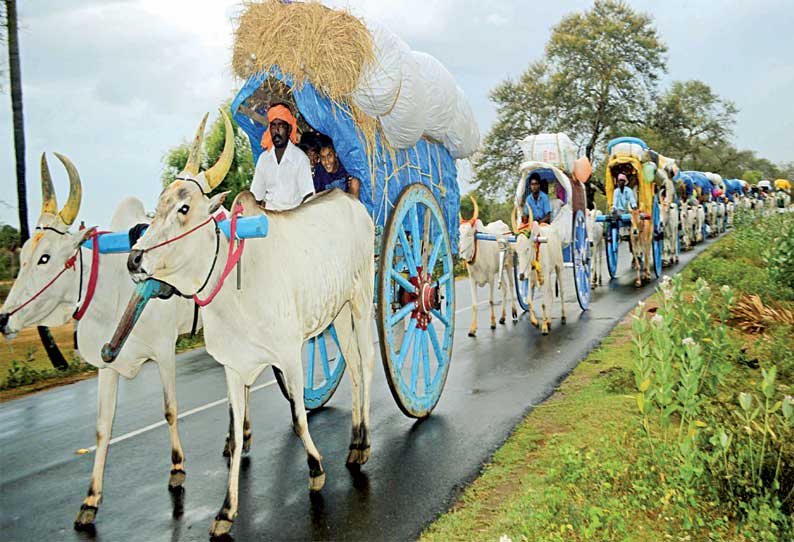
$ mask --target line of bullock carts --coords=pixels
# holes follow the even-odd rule
[[[370,389],[375,355],[371,321],[374,307],[380,353],[388,385],[399,408],[409,417],[427,417],[439,401],[451,364],[456,312],[454,255],[465,261],[471,278],[474,319],[470,335],[476,334],[476,284],[491,286],[491,328],[496,325],[493,309],[494,286],[518,302],[544,334],[549,332],[554,287],[563,299],[563,268],[571,268],[580,309],[589,309],[591,288],[602,283],[598,261],[603,252],[610,277],[618,275],[618,251],[627,229],[638,285],[678,259],[679,252],[730,227],[735,207],[757,205],[743,180],[724,180],[717,174],[680,171],[675,161],[651,150],[637,138],[618,138],[607,145],[606,196],[611,210],[616,176],[625,175],[639,205],[625,215],[588,210],[585,186],[591,166],[565,134],[538,134],[523,139],[512,224],[483,224],[477,215],[462,219],[455,159],[470,157],[478,147],[479,134],[471,108],[449,72],[434,57],[414,51],[384,27],[314,4],[269,2],[247,5],[236,36],[233,65],[245,82],[231,106],[231,115],[249,139],[255,162],[261,152],[269,104],[286,101],[298,115],[300,130],[312,129],[330,136],[347,171],[361,181],[360,202],[337,190],[315,196],[291,212],[264,211],[247,191],[224,207],[225,193],[215,192],[234,163],[235,134],[229,114],[224,110],[225,146],[217,163],[202,171],[203,120],[183,171],[160,195],[154,215],[147,215],[139,199],[122,199],[106,233],[92,228],[73,231],[83,194],[77,167],[65,156],[55,153],[69,175],[68,202],[59,209],[46,157],[41,158],[42,211],[34,235],[22,248],[20,273],[0,313],[0,327],[7,338],[32,325],[56,326],[79,320],[76,337],[82,359],[100,369],[96,456],[90,485],[74,524],[78,529],[93,525],[102,494],[103,475],[115,409],[119,375],[133,379],[146,361],[158,363],[171,442],[170,489],[180,488],[185,481],[184,456],[177,428],[175,344],[178,335],[203,327],[207,352],[225,367],[231,423],[224,453],[231,457],[227,495],[210,528],[212,537],[228,534],[238,510],[238,480],[241,455],[250,445],[249,388],[267,366],[273,366],[280,388],[291,404],[294,429],[307,450],[310,491],[319,491],[326,480],[320,454],[310,435],[306,412],[323,406],[336,390],[347,368],[352,388],[352,430],[347,465],[355,470],[369,459]],[[323,34],[312,25],[333,16],[332,26],[345,29],[346,39],[319,56],[296,47],[270,48],[260,25],[288,29],[297,36],[281,36],[286,44],[302,43],[301,36]],[[536,174],[551,203],[551,224],[539,225],[526,203],[530,176]],[[329,76],[328,65],[340,52],[351,59],[355,76],[346,88],[343,73]],[[534,289],[542,289],[540,323],[533,312]],[[778,185],[781,199],[790,188]]]

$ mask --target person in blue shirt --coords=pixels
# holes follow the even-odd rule
[[[350,175],[339,160],[331,139],[323,134],[319,134],[318,141],[320,150],[319,155],[319,163],[315,166],[314,177],[314,186],[317,193],[335,188],[338,188],[354,196],[359,200],[360,185],[360,181],[356,178]]]
[[[533,219],[539,223],[550,224],[551,214],[551,208],[548,195],[540,190],[540,176],[536,171],[530,175],[529,181],[530,189],[530,194],[526,197],[526,201],[524,209],[524,222],[528,222],[528,208],[532,210]]]
[[[617,187],[613,195],[613,204],[612,213],[624,213],[637,208],[636,198],[632,189],[627,186],[627,177],[622,173],[617,176]]]

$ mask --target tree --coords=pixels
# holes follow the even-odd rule
[[[737,161],[748,157],[739,155],[737,150],[730,143],[738,110],[732,102],[721,98],[705,83],[695,80],[681,82],[677,80],[657,101],[647,127],[640,131],[648,144],[657,149],[663,149],[666,155],[676,158],[689,169],[702,170],[721,170],[728,166],[723,160]]]
[[[493,90],[490,97],[497,106],[497,121],[485,139],[482,159],[475,165],[479,191],[490,197],[501,198],[512,192],[515,184],[514,174],[522,157],[516,142],[528,134],[546,131],[561,131],[566,133],[583,148],[590,161],[597,164],[596,151],[607,135],[617,127],[635,127],[644,125],[660,75],[665,71],[665,46],[661,41],[649,15],[635,13],[625,2],[613,0],[597,0],[591,10],[566,16],[554,27],[542,61],[533,63],[518,81],[506,80]],[[603,190],[602,182],[594,177],[593,182]]]
[[[10,83],[13,118],[14,142],[15,149],[18,207],[18,212],[20,224],[20,239],[23,244],[29,237],[28,216],[27,209],[25,175],[25,149],[22,94],[16,1],[17,0],[5,0],[5,12],[7,33]]]
[[[612,127],[629,125],[640,126],[645,123],[649,104],[654,96],[659,77],[666,69],[665,59],[666,47],[662,42],[650,16],[635,12],[625,2],[612,0],[596,0],[591,10],[566,16],[553,28],[550,40],[546,47],[546,58],[550,65],[554,99],[561,116],[560,123],[572,138],[584,144],[585,154],[593,163],[597,147]]]
[[[523,157],[517,142],[528,134],[553,130],[554,104],[551,95],[547,65],[541,61],[530,65],[517,81],[505,80],[490,92],[490,100],[497,104],[497,120],[487,135],[479,159],[475,161],[475,181],[478,185],[478,192],[492,199],[502,200],[513,192],[517,167]]]
[[[253,178],[254,168],[252,152],[247,135],[242,132],[234,120],[231,121],[235,132],[235,153],[229,172],[223,181],[213,192],[231,191],[226,201],[231,203],[239,192],[249,188]],[[222,152],[225,139],[225,125],[220,114],[211,125],[205,136],[204,143],[204,154],[201,167],[206,168],[216,163]],[[183,169],[188,160],[190,143],[184,143],[169,150],[163,158],[164,169],[161,178],[164,187],[170,184]],[[229,103],[222,106],[228,111]]]

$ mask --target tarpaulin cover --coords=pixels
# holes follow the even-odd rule
[[[743,195],[743,186],[741,182],[737,179],[724,179],[723,181],[725,185],[725,194],[732,203],[734,200],[734,195]]]
[[[375,156],[368,157],[364,140],[349,113],[325,96],[317,92],[308,81],[298,90],[291,79],[275,69],[271,74],[261,73],[250,77],[232,102],[231,111],[235,120],[249,137],[255,164],[262,152],[261,139],[266,127],[244,114],[239,108],[262,84],[268,77],[274,77],[282,81],[293,89],[292,96],[301,115],[309,125],[332,139],[340,160],[350,174],[361,180],[360,199],[370,213],[376,225],[384,226],[402,189],[409,184],[421,183],[430,188],[441,207],[449,233],[452,253],[457,253],[457,236],[460,204],[460,200],[455,161],[444,146],[422,139],[413,147],[396,151],[393,162],[389,153],[385,152],[379,137],[376,144]],[[375,168],[370,170],[370,157]]]
[[[712,183],[704,173],[695,171],[685,171],[681,174],[684,179],[689,179],[695,188],[699,188],[701,193],[707,195],[710,201],[713,187]]]
[[[570,175],[573,171],[574,165],[578,152],[578,148],[565,133],[542,133],[527,136],[519,142],[525,161],[543,162],[551,165]]]

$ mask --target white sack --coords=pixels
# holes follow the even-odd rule
[[[389,113],[380,117],[384,134],[391,146],[399,149],[412,147],[417,143],[424,133],[427,114],[427,97],[425,83],[421,80],[417,64],[412,54],[403,54],[401,58],[401,64],[402,78],[396,102]]]
[[[401,67],[403,55],[408,54],[410,50],[407,44],[396,35],[382,25],[368,20],[366,24],[372,37],[375,54],[374,60],[364,65],[357,89],[352,94],[353,101],[363,112],[372,117],[383,115],[390,110],[397,97],[402,76]]]
[[[574,162],[577,158],[578,150],[576,146],[565,133],[559,133],[557,134],[542,134],[530,135],[523,139],[519,144],[523,152],[525,161],[531,161],[547,163],[569,174],[573,171]]]
[[[427,118],[424,134],[440,142],[448,131],[456,112],[457,86],[453,77],[440,61],[428,54],[417,51],[411,51],[417,64],[420,76],[425,85],[428,100],[427,105]]]

